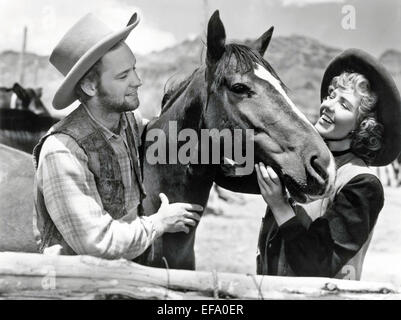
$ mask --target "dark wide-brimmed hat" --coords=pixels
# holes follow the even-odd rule
[[[333,78],[344,72],[355,72],[364,75],[370,83],[371,90],[377,94],[378,98],[376,105],[376,112],[378,120],[384,127],[384,139],[382,148],[376,157],[370,164],[374,166],[383,166],[392,162],[399,154],[401,150],[401,105],[400,94],[394,81],[390,74],[379,61],[370,55],[363,51],[358,49],[348,49],[333,59],[330,63],[324,74],[321,87],[321,102],[328,94],[328,89]]]
[[[76,23],[64,36],[53,51],[49,59],[52,65],[66,77],[54,96],[53,103],[54,108],[59,110],[67,107],[74,102],[77,98],[74,92],[74,87],[78,82],[98,60],[104,56],[111,48],[119,42],[126,39],[131,31],[138,25],[139,19],[135,13],[131,18],[126,26],[117,31],[113,31],[105,24],[92,14],[87,14]]]

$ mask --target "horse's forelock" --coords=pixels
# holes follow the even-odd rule
[[[288,90],[286,86],[269,63],[257,52],[245,45],[234,43],[226,45],[225,49],[226,49],[223,55],[217,64],[215,73],[213,79],[212,86],[216,89],[221,85],[228,70],[232,59],[235,59],[234,67],[236,72],[245,73],[250,71],[258,64],[264,66],[281,84],[285,90]]]

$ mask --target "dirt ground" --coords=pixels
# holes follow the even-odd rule
[[[260,223],[265,210],[266,206],[261,196],[246,195],[246,201],[244,205],[221,203],[224,214],[220,216],[206,215],[202,220],[198,228],[195,248],[196,252],[198,270],[215,270],[223,272],[230,272],[252,274],[256,273],[255,254]],[[385,187],[385,205],[379,217],[370,246],[365,259],[362,280],[388,282],[401,286],[401,188],[389,188]]]

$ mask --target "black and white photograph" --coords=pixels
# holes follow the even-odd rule
[[[223,316],[237,318],[251,316],[244,300],[401,300],[401,0],[167,0],[0,0],[0,300],[155,300],[145,312],[154,319],[171,316],[175,318]]]

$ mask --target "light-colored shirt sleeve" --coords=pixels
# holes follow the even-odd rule
[[[85,153],[72,138],[63,134],[58,134],[49,137],[44,144],[40,156],[38,175],[39,186],[42,186],[46,207],[54,223],[67,243],[78,254],[86,254],[108,259],[116,259],[121,258],[132,259],[143,253],[162,232],[154,223],[154,216],[146,217],[137,216],[131,221],[115,220],[104,209],[96,187],[94,177],[88,166],[88,159]]]

